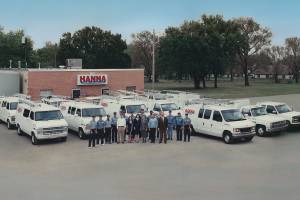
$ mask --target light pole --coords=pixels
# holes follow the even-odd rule
[[[154,90],[155,80],[155,39],[156,41],[155,35],[155,31],[153,28],[153,40],[152,55],[152,90]]]

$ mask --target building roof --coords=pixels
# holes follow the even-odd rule
[[[26,70],[30,72],[62,72],[87,72],[91,71],[100,72],[107,72],[124,71],[144,71],[144,69],[140,68],[121,69],[68,69],[50,68],[43,68],[39,69],[35,68],[30,68]]]

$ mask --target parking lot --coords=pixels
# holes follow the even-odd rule
[[[49,142],[36,146],[31,145],[30,137],[16,135],[16,130],[7,130],[4,124],[0,124],[0,189],[1,199],[23,199],[27,200],[54,199],[83,199],[87,198],[100,199],[126,199],[130,200],[141,199],[145,200],[162,199],[201,199],[210,200],[221,199],[225,200],[234,199],[252,200],[257,199],[299,199],[300,193],[299,189],[300,181],[300,129],[286,132],[270,137],[255,137],[252,142],[226,145],[222,141],[203,136],[193,137],[191,143],[174,142],[170,144],[116,144],[103,146],[93,149],[87,149],[87,141],[80,140],[77,136],[70,134],[66,143],[58,142]],[[300,95],[253,98],[252,102],[263,100],[283,101],[293,106],[294,110],[300,110]]]

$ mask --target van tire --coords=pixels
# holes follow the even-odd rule
[[[38,144],[38,140],[33,132],[31,135],[31,140],[33,145],[37,145]]]
[[[85,139],[86,136],[82,128],[79,128],[78,135],[80,139]]]
[[[223,139],[224,143],[229,144],[233,143],[232,142],[232,137],[230,132],[224,132],[223,135]]]
[[[66,142],[67,141],[67,137],[65,137],[61,138],[62,143],[63,142]]]
[[[20,136],[24,135],[23,134],[23,133],[20,126],[18,124],[17,126],[17,134]]]
[[[258,136],[262,137],[266,135],[266,127],[262,125],[257,125],[256,128],[256,132],[257,136]]]

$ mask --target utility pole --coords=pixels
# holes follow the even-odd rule
[[[153,28],[153,40],[152,55],[152,90],[154,90],[155,80],[155,45],[156,41],[154,40],[156,40],[155,35],[155,31]]]
[[[9,68],[11,69],[12,67],[12,60],[11,59],[9,60],[10,66]]]

